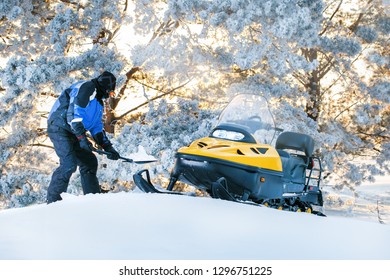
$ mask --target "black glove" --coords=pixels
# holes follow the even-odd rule
[[[93,151],[93,147],[91,142],[89,142],[89,140],[84,136],[80,136],[79,138],[78,136],[80,148],[86,151],[91,152]]]
[[[105,147],[109,147],[107,146],[112,145],[107,136],[105,131],[103,129],[102,131],[97,133],[98,134],[93,135],[93,137],[96,143],[100,146],[104,148]]]
[[[111,154],[107,155],[107,158],[113,160],[118,160],[120,156],[118,152],[114,149],[112,145],[111,145],[104,147],[104,150],[109,153]]]

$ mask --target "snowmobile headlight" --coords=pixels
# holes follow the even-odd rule
[[[225,139],[229,140],[238,141],[244,139],[245,135],[239,132],[225,130],[221,130],[217,129],[219,130],[215,130],[212,135],[213,137]]]

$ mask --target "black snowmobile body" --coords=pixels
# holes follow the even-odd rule
[[[281,132],[273,146],[273,140],[278,132],[275,128],[273,118],[268,108],[268,103],[263,97],[256,95],[237,95],[228,105],[220,116],[218,125],[214,128],[208,137],[196,140],[187,147],[180,148],[176,154],[176,161],[172,171],[167,191],[171,193],[177,180],[183,182],[205,191],[213,197],[240,202],[254,203],[292,211],[298,211],[313,212],[312,205],[323,206],[322,193],[320,189],[321,173],[321,163],[318,157],[313,156],[314,144],[313,138],[308,135],[294,132]],[[148,171],[143,170],[134,175],[134,181],[141,190],[153,193],[155,189],[151,182]],[[146,171],[146,179],[142,176]]]

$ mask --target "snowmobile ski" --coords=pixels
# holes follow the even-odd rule
[[[213,198],[218,198],[224,200],[238,202],[237,199],[232,196],[229,192],[227,186],[226,178],[222,177],[215,182],[211,184],[211,194]]]
[[[133,175],[133,179],[136,185],[142,192],[147,193],[171,194],[178,195],[184,195],[191,196],[191,193],[183,192],[179,192],[160,189],[158,189],[151,183],[149,171],[146,169],[140,171]],[[143,173],[147,174],[146,175],[146,179],[144,178]]]
[[[136,185],[142,192],[147,193],[169,194],[180,195],[192,196],[196,196],[195,193],[187,192],[183,192],[173,191],[157,188],[151,183],[150,176],[148,169],[145,169],[140,171],[133,175],[133,179]],[[243,201],[235,198],[229,193],[226,180],[224,178],[220,178],[220,179],[212,184],[212,191],[211,196],[218,199],[245,204],[257,206],[262,206],[264,205],[254,203],[250,201]],[[144,178],[143,173],[145,174],[146,179]]]

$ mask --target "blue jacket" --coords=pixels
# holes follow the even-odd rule
[[[92,81],[79,81],[63,91],[53,106],[48,118],[48,128],[53,125],[64,128],[78,137],[85,135],[86,130],[90,132],[94,139],[99,138],[103,138],[96,141],[101,145],[110,143],[104,132],[102,120],[104,107],[103,100],[100,98],[95,85]]]

